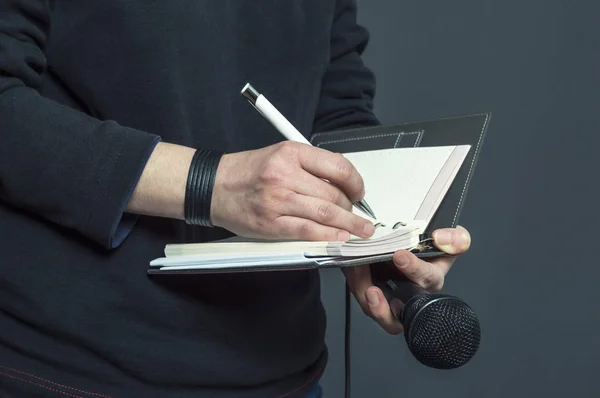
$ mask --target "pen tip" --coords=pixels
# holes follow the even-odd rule
[[[359,209],[364,213],[373,219],[377,219],[374,213],[370,207],[366,202],[365,200],[361,200],[356,202],[355,201],[355,206]]]
[[[376,219],[376,217],[373,211],[370,207],[365,200],[363,200],[361,201],[367,212],[373,219]]]

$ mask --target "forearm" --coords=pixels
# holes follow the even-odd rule
[[[184,207],[186,184],[189,169],[195,150],[191,148],[174,144],[159,142],[153,151],[134,189],[126,208],[126,212],[137,214],[171,218],[184,220]]]

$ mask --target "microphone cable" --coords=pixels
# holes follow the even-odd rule
[[[351,378],[350,351],[350,342],[351,336],[350,332],[351,328],[351,297],[349,287],[347,281],[345,281],[345,327],[344,346],[344,350],[345,384],[345,391],[344,398],[350,398],[351,392],[351,383],[350,376]]]

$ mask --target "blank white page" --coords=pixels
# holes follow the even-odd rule
[[[388,227],[399,221],[409,222],[414,220],[430,189],[457,146],[444,146],[440,147],[398,148],[349,153],[343,155],[350,160],[360,173],[364,181],[366,194],[365,199],[377,217],[376,221],[385,223]],[[354,208],[353,213],[369,218],[360,211]],[[454,178],[454,174],[448,177]]]

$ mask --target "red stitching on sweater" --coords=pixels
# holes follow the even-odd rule
[[[321,366],[310,379],[300,386],[289,392],[279,396],[276,398],[284,398],[289,396],[301,390],[314,381],[321,373],[323,369],[323,366]]]
[[[29,376],[35,379],[37,379],[56,386],[61,387],[65,389],[69,389],[80,393],[106,398],[112,398],[108,396],[101,394],[89,392],[72,387],[53,382],[34,375],[26,372],[17,370],[6,366],[0,365],[0,367],[11,371],[17,373]]]
[[[17,380],[27,383],[59,393],[68,396],[75,398],[82,398],[82,396],[70,394],[62,391],[45,386],[40,384],[34,383],[28,380],[20,378],[0,372],[0,375]]]
[[[63,388],[68,389],[85,394],[106,398],[111,398],[110,396],[89,392],[57,383],[41,378],[31,374],[1,365],[0,367],[17,373],[26,375],[31,377]],[[68,396],[76,398],[84,398],[78,395],[75,395],[32,382],[28,380],[17,377],[0,372],[0,375],[24,382],[56,392]],[[323,367],[320,367],[313,375],[311,378],[300,386],[289,392],[279,396],[276,398],[285,398],[301,390],[314,381],[321,373]]]

